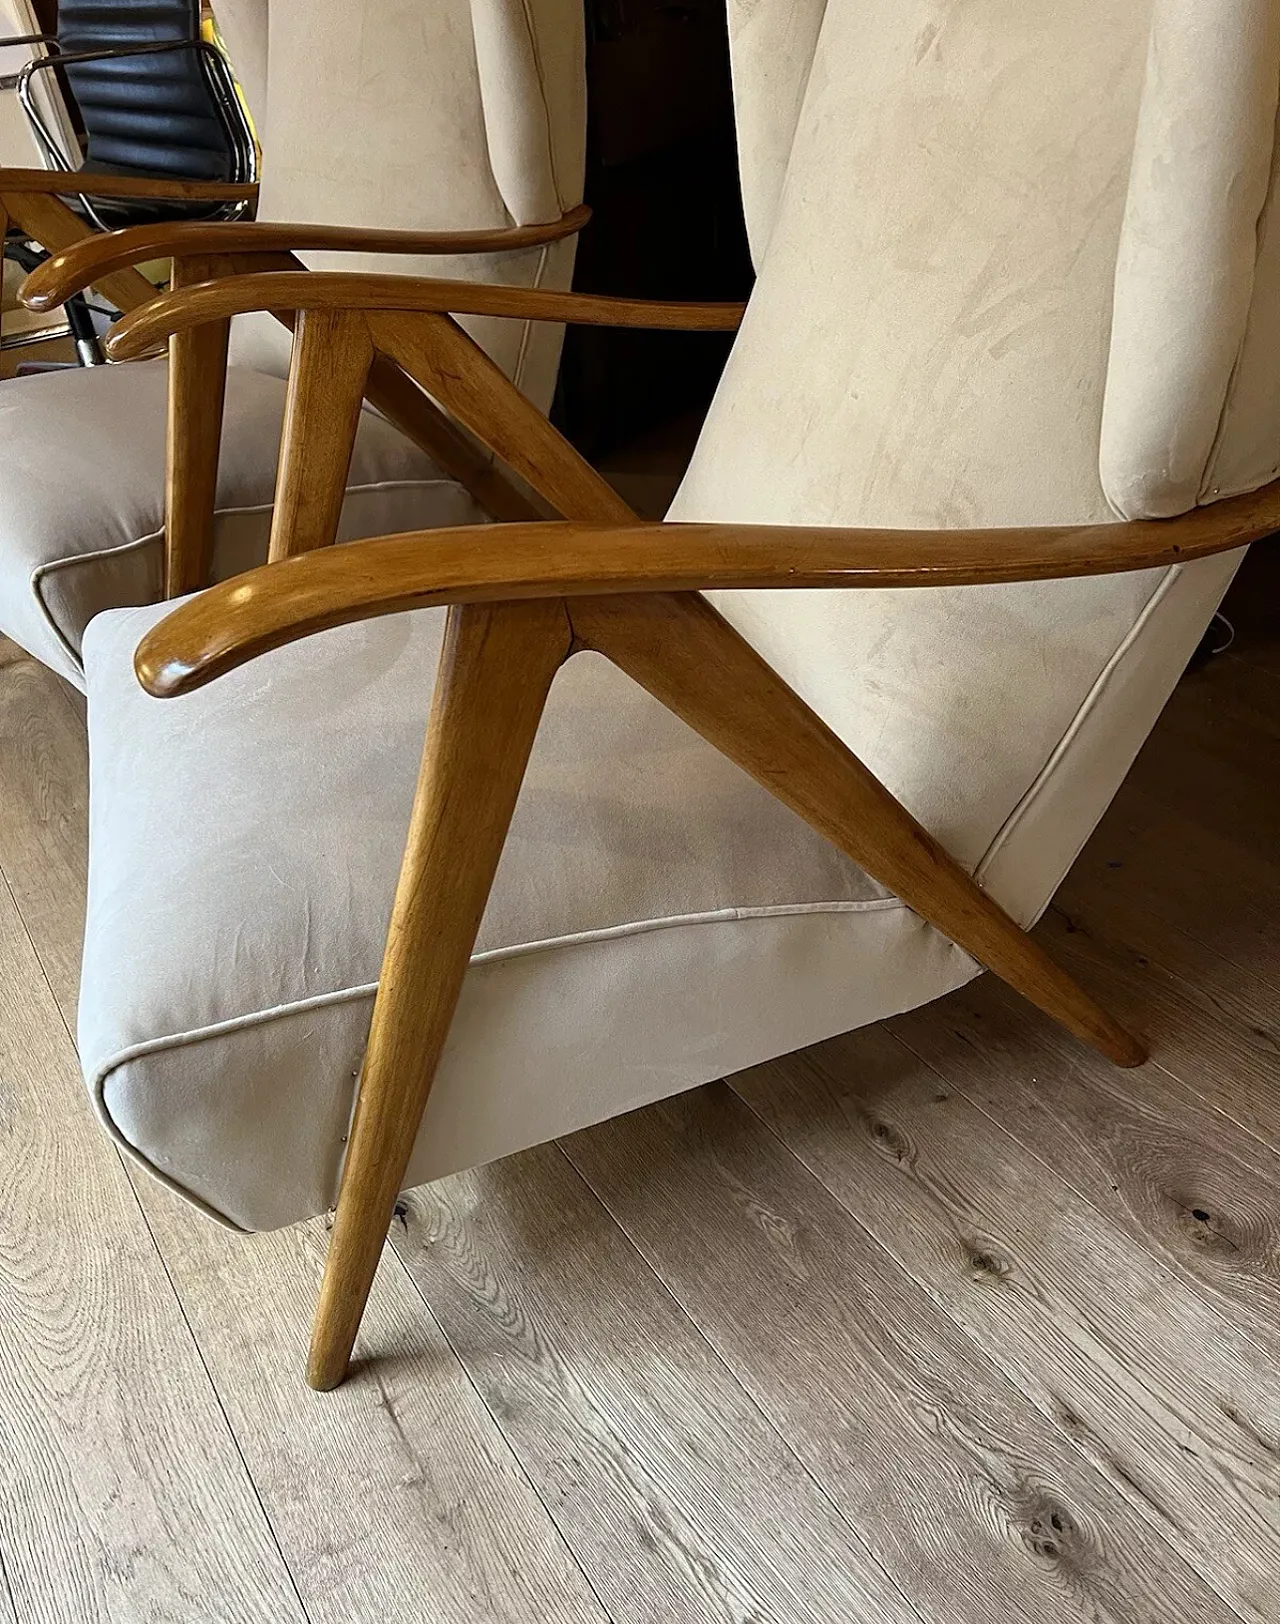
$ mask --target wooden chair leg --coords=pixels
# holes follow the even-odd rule
[[[166,460],[164,594],[167,599],[202,589],[210,584],[215,522],[217,478],[224,411],[230,322],[224,318],[173,335],[169,340],[168,445]],[[201,263],[177,261],[172,269],[175,288],[203,280],[208,268]]]
[[[331,1389],[342,1381],[444,1044],[550,684],[572,646],[567,617],[559,600],[532,603],[464,606],[450,611],[413,814],[392,917],[313,1333],[307,1380],[317,1390]]]
[[[700,595],[683,593],[569,600],[572,625],[578,642],[605,655],[941,932],[1061,1024],[1120,1066],[1137,1065],[1146,1058],[1143,1046],[1052,961],[911,816],[901,804],[728,623]]]
[[[373,352],[368,326],[363,313],[318,309],[298,312],[282,431],[268,555],[272,563],[335,541]]]

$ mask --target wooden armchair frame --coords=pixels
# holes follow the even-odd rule
[[[424,281],[310,274],[243,277],[167,295],[119,323],[109,348],[125,358],[170,335],[253,308],[291,306],[297,320],[272,562],[179,606],[144,638],[135,657],[140,681],[156,696],[182,694],[268,650],[337,624],[425,605],[449,605],[446,634],[313,1333],[307,1380],[321,1390],[341,1383],[475,941],[544,704],[558,668],[582,648],[605,655],[952,941],[1117,1065],[1141,1064],[1146,1051],[1003,911],[701,595],[700,588],[871,588],[987,583],[1122,571],[1181,562],[1234,548],[1280,527],[1280,485],[1169,521],[1029,530],[906,532],[705,524],[642,524],[446,313],[484,308],[522,317],[601,320],[600,302]],[[504,525],[414,534],[329,548],[370,355],[386,354],[572,522]]]
[[[79,233],[27,277],[20,294],[25,307],[38,312],[52,311],[89,286],[101,287],[127,313],[156,299],[156,291],[135,266],[164,257],[172,261],[172,289],[179,290],[216,278],[272,272],[310,275],[296,255],[312,250],[425,255],[495,254],[546,245],[578,233],[590,219],[590,209],[579,205],[549,223],[479,230],[426,232],[268,222],[183,222],[143,226],[90,236],[67,210]],[[155,337],[155,346],[168,342],[170,364],[165,509],[165,595],[177,596],[208,584],[214,537],[214,501],[228,359],[229,318],[213,318]],[[374,352],[365,371],[364,397],[471,493],[486,511],[506,521],[545,517],[539,506],[388,357]],[[270,312],[291,328],[294,309],[284,302]],[[47,184],[45,172],[0,171],[0,203],[5,175],[30,174]]]
[[[6,236],[11,223],[53,256],[78,244],[101,242],[103,234],[69,207],[64,198],[77,196],[176,201],[254,203],[258,194],[257,182],[235,183],[88,174],[78,171],[0,168],[0,242]],[[142,254],[125,259],[116,268],[105,268],[89,282],[67,289],[66,297],[95,285],[122,311],[130,310],[154,297],[156,289],[135,267],[163,254]],[[38,308],[51,312],[66,302],[64,297]]]

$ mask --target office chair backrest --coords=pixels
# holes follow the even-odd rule
[[[65,68],[87,135],[86,167],[101,172],[134,172],[215,181],[238,181],[236,146],[211,81],[209,65],[202,52],[192,49],[85,62]],[[199,32],[199,0],[59,0],[59,45],[64,54],[157,44],[196,37]]]

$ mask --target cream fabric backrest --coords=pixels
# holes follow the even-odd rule
[[[410,229],[468,229],[552,220],[582,200],[585,117],[582,8],[576,0],[365,0],[358,6],[324,0],[232,0],[223,23],[233,57],[243,40],[250,78],[262,59],[262,17],[268,20],[261,126],[265,145],[260,218]],[[486,280],[526,285],[566,286],[572,272],[574,240],[500,257],[308,256],[312,266]],[[549,405],[561,339],[559,329],[493,321],[468,323],[481,341],[532,398]],[[287,366],[287,340],[268,319],[237,334],[235,359],[278,372]]]
[[[827,0],[728,0],[728,22],[735,102],[735,120],[744,213],[752,256],[757,268],[762,261],[777,210],[779,198]]]
[[[1138,512],[1172,512],[1272,477],[1280,449],[1280,241],[1272,220],[1280,3],[1268,0],[827,0],[757,286],[672,518],[915,527],[1103,522]],[[1228,559],[1174,572],[956,591],[717,594],[719,607],[955,854],[979,869],[1020,917],[1035,917],[1117,785],[1212,612],[1234,565]]]

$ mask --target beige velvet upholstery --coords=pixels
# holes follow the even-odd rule
[[[265,219],[402,228],[480,228],[551,221],[582,199],[585,152],[585,106],[582,8],[570,0],[377,0],[354,7],[333,0],[274,0],[269,15],[267,114],[270,132],[258,212]],[[451,257],[303,255],[315,267],[476,279],[516,285],[568,286],[576,243],[566,241],[508,255]],[[563,334],[556,326],[468,319],[467,325],[524,391],[544,407],[550,404]],[[288,336],[263,315],[238,322],[232,350],[237,361],[284,374],[288,363]]]
[[[761,4],[759,0],[728,0],[729,41],[735,90],[737,141],[744,211],[752,257],[757,267],[762,261],[778,207],[781,190],[827,0],[794,0],[790,3]]]
[[[163,544],[161,510],[167,411],[167,367],[162,360],[54,373],[23,380],[19,387],[0,386],[0,479],[5,505],[2,519],[6,550],[0,574],[0,624],[11,638],[76,685],[83,684],[80,649],[83,629],[102,607],[152,603],[162,592]],[[279,378],[235,366],[228,374],[227,420],[219,469],[213,574],[219,579],[251,567],[265,558],[285,386]],[[357,439],[339,533],[345,539],[413,527],[427,515],[432,523],[482,522],[484,516],[466,491],[441,475],[432,462],[374,413],[365,411]],[[56,421],[75,461],[51,478],[47,428]]]
[[[553,219],[581,200],[584,131],[581,13],[565,0],[460,0],[370,0],[355,9],[332,0],[290,0],[267,9],[266,0],[236,0],[218,13],[246,86],[262,85],[256,111],[266,135],[261,218],[403,228],[478,228]],[[164,367],[146,364],[1,384],[0,403],[6,430],[0,455],[0,630],[78,684],[83,627],[100,610],[152,600],[158,593],[164,466]],[[225,571],[263,561],[290,338],[279,322],[266,315],[235,324],[220,477],[218,567]],[[453,524],[481,517],[470,498],[397,432],[367,411],[344,515],[345,536]],[[318,263],[549,286],[569,285],[575,241],[567,241],[507,255],[444,257],[315,256]],[[544,408],[551,404],[561,340],[556,326],[490,321],[473,329],[525,392]]]
[[[1167,458],[1148,463],[1150,425],[1107,412],[1108,399],[1158,365],[1174,424],[1202,412],[1204,378],[1219,379],[1214,457],[1264,478],[1280,441],[1275,384],[1241,368],[1225,383],[1219,359],[1233,344],[1246,363],[1280,316],[1269,257],[1275,114],[1261,75],[1241,86],[1234,66],[1270,50],[1278,7],[1160,0],[998,0],[940,11],[933,0],[828,0],[750,308],[673,517],[950,527],[1116,520],[1123,490],[1168,508],[1204,497]],[[101,616],[87,640],[95,821],[80,1041],[102,1119],[126,1147],[211,1210],[246,1227],[283,1223],[332,1201],[425,713],[436,612],[331,632],[263,659],[182,701],[150,701],[132,681],[130,654],[158,609]],[[489,1158],[936,996],[974,973],[972,962],[833,854],[603,663],[580,655],[558,681],[409,1175],[418,1180]],[[1230,556],[1181,569],[1073,582],[930,591],[720,593],[715,602],[966,865],[1025,923],[1035,919],[1105,807],[1207,623],[1237,561]],[[1200,317],[1175,327],[1180,354],[1140,356],[1158,330],[1133,315],[1164,298],[1162,276],[1132,281],[1144,259],[1195,266]],[[1150,67],[1198,56],[1202,77],[1162,165],[1146,161],[1169,81]],[[1250,177],[1200,216],[1179,207],[1181,168],[1192,191],[1210,174]],[[1244,249],[1262,221],[1249,297],[1240,294]]]

